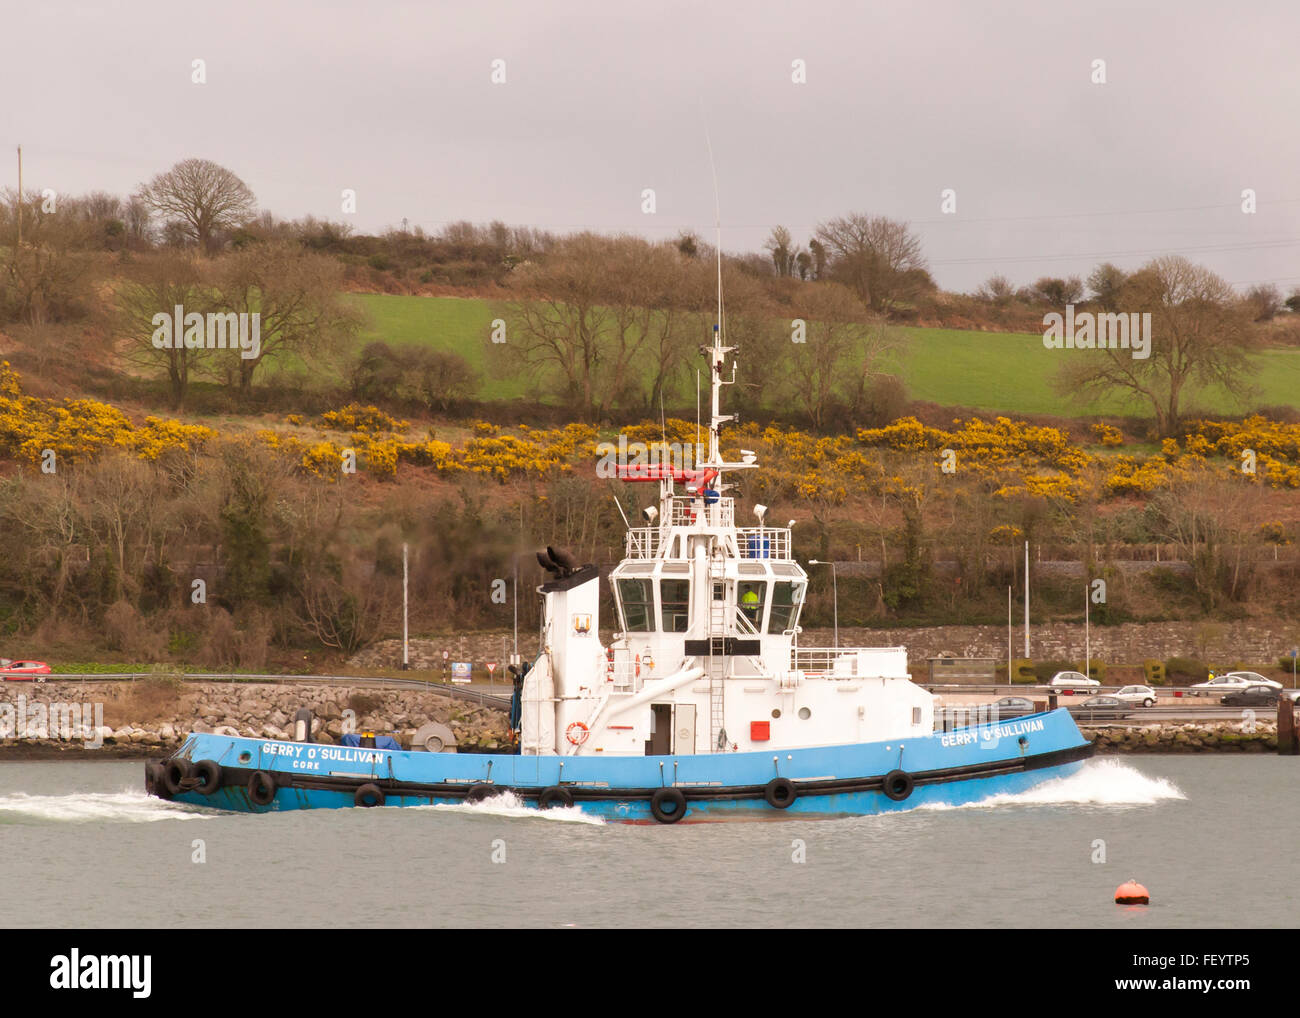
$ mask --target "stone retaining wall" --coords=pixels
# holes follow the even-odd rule
[[[1295,625],[1284,621],[1239,621],[1222,623],[1186,622],[1135,623],[1090,627],[1091,657],[1110,665],[1140,666],[1144,660],[1207,656],[1210,662],[1223,667],[1272,664],[1291,649],[1300,637]],[[1007,628],[1003,625],[883,629],[840,627],[839,642],[843,646],[906,646],[912,674],[921,680],[928,676],[928,658],[943,656],[1007,659]],[[488,677],[483,665],[488,661],[498,662],[496,676],[504,690],[509,684],[505,669],[513,639],[499,632],[458,634],[410,641],[411,668],[442,675],[444,649],[453,661],[472,661],[479,679]],[[1056,622],[1030,626],[1030,656],[1037,660],[1083,661],[1086,629],[1080,624]],[[348,666],[358,669],[399,668],[401,661],[401,640],[385,640],[351,658]],[[804,646],[830,646],[834,639],[832,629],[808,629],[799,638]],[[1023,627],[1018,618],[1011,638],[1016,658],[1023,656]],[[536,635],[520,636],[520,654],[529,658],[536,654]],[[613,634],[602,630],[601,640],[607,644]]]

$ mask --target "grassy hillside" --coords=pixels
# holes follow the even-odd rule
[[[1108,413],[1148,414],[1145,406],[1114,399],[1086,406],[1057,395],[1049,382],[1065,357],[1089,356],[1086,351],[1058,351],[1045,349],[1038,334],[1003,334],[941,329],[905,328],[910,341],[906,352],[892,366],[904,380],[912,399],[1012,414],[1043,414],[1069,417]],[[353,297],[369,314],[369,324],[361,338],[362,343],[378,339],[397,345],[428,344],[457,351],[483,376],[480,398],[490,400],[511,399],[524,395],[524,379],[495,380],[484,371],[484,343],[493,317],[490,303],[484,299],[419,297],[365,294]],[[1256,396],[1246,400],[1234,400],[1212,390],[1195,399],[1196,409],[1232,415],[1265,406],[1300,406],[1300,350],[1278,349],[1257,354]]]

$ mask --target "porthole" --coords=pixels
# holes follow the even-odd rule
[[[801,707],[798,712],[799,719],[808,720],[811,716],[811,710],[807,707]]]
[[[772,710],[771,715],[773,719],[777,719],[781,717],[781,710],[778,708]]]
[[[248,763],[251,759],[251,753],[246,750],[240,753],[238,758],[240,763]]]

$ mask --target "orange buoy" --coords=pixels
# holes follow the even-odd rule
[[[1150,896],[1146,887],[1131,879],[1122,885],[1115,891],[1115,903],[1120,904],[1138,904],[1145,905],[1149,904]]]

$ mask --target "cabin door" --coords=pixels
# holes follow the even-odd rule
[[[678,704],[676,710],[673,752],[677,754],[692,754],[696,752],[695,743],[695,726],[696,704]]]
[[[651,704],[651,729],[650,736],[645,745],[645,752],[646,756],[671,755],[672,736],[673,732],[672,704]]]

